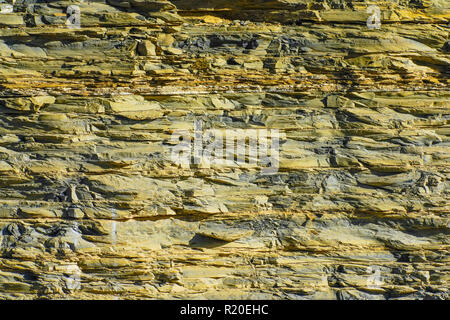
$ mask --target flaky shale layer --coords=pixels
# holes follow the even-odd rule
[[[449,299],[449,118],[449,3],[442,0],[391,1],[289,0],[223,0],[163,1],[135,0],[81,1],[44,1],[16,0],[12,11],[1,10],[0,25],[0,298],[5,299],[350,299]],[[196,122],[219,132],[268,129],[280,132],[277,172],[263,175],[259,166],[232,161],[208,166],[194,163],[184,166],[173,160],[174,134],[180,130],[192,133]],[[381,27],[375,29],[368,10],[371,5],[379,7]],[[78,6],[81,20],[68,20],[68,6]]]

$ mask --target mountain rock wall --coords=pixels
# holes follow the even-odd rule
[[[14,4],[0,3],[0,265],[0,299],[386,299],[449,299],[450,117],[449,1],[439,0],[358,1],[350,0],[172,0],[44,1],[16,0]],[[186,134],[194,141],[196,123],[202,126],[199,133],[234,134],[255,150],[248,133],[278,132],[279,140],[270,175],[263,172],[261,159],[248,156],[243,164],[236,157],[215,163],[191,160],[183,165],[174,160],[173,151]]]

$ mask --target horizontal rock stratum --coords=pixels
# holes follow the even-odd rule
[[[185,0],[161,1],[141,0],[51,1],[17,0],[13,3],[0,3],[0,299],[414,299],[449,299],[449,176],[450,172],[449,3],[445,0],[356,1],[352,0]],[[174,161],[173,150],[184,137],[194,145],[199,122],[202,134],[226,135],[231,132],[250,146],[243,164],[232,152],[229,160],[207,163],[187,154],[188,164]],[[277,169],[269,174],[262,172],[261,163],[251,156],[251,132],[278,132],[277,158],[265,163]]]

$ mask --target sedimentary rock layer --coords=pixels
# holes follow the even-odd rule
[[[225,298],[234,299],[449,299],[449,176],[450,172],[449,3],[443,0],[390,1],[316,0],[234,0],[152,1],[148,0],[52,1],[15,0],[12,12],[0,12],[0,299],[64,298],[73,299]],[[175,162],[172,155],[176,130],[193,132],[195,121],[216,132],[269,129],[280,132],[278,172],[263,175],[260,165],[232,161],[208,166],[192,163],[187,167]],[[381,29],[369,28],[367,8],[372,4],[380,7]],[[68,22],[67,7],[79,6],[80,26]]]

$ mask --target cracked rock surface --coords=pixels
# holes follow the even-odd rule
[[[0,299],[450,299],[449,231],[450,91],[449,4],[444,0],[393,0],[372,2],[365,0],[176,0],[166,1],[136,0],[55,1],[15,0],[12,12],[0,12]],[[258,166],[233,161],[209,166],[179,166],[171,156],[173,133],[180,129],[192,132],[198,119],[205,128],[217,132],[267,129],[280,131],[279,168],[275,174],[263,174]],[[381,11],[381,29],[369,29],[367,7],[376,4]],[[80,8],[80,29],[67,24],[67,8],[73,4]]]

